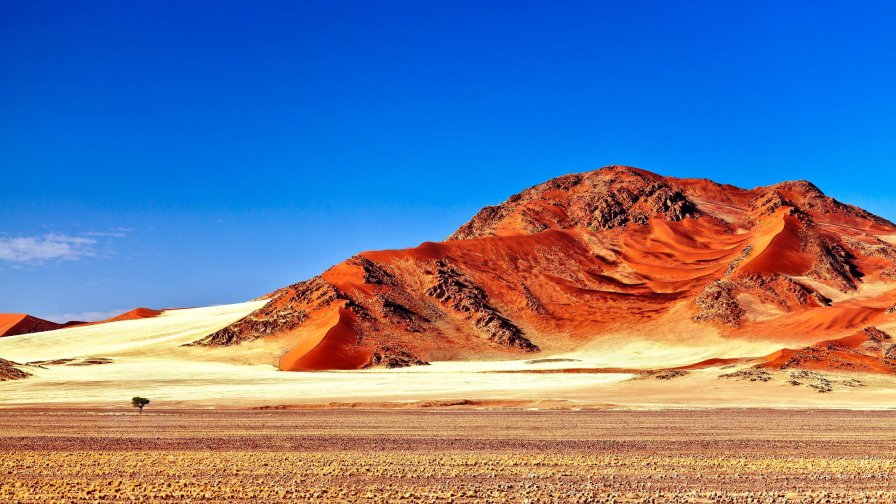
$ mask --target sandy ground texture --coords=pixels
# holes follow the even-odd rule
[[[480,410],[475,409],[247,411],[225,410],[164,410],[148,408],[142,415],[126,410],[24,410],[0,412],[0,502],[98,501],[345,502],[895,502],[896,495],[892,482],[896,474],[896,413],[816,410],[576,411]]]
[[[134,394],[150,398],[156,407],[233,407],[325,405],[333,403],[358,403],[398,406],[430,401],[468,401],[540,405],[546,402],[570,408],[595,406],[625,408],[751,407],[886,408],[896,407],[896,378],[887,375],[745,370],[746,365],[661,373],[644,371],[645,367],[680,366],[701,358],[725,355],[724,350],[734,348],[733,355],[762,354],[767,348],[740,348],[727,341],[723,346],[683,344],[679,346],[643,341],[619,346],[588,349],[575,353],[519,360],[468,362],[442,362],[408,368],[320,372],[279,372],[275,362],[289,347],[289,341],[266,340],[225,348],[183,346],[248,314],[264,301],[213,307],[167,311],[155,318],[122,321],[0,339],[0,358],[20,364],[17,368],[31,374],[28,378],[0,382],[0,408],[44,405],[110,407],[126,404]]]

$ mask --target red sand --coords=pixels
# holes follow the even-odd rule
[[[356,340],[356,317],[352,312],[341,307],[336,313],[336,319],[332,326],[318,339],[307,340],[282,357],[279,365],[282,370],[299,371],[310,371],[332,369],[356,369],[363,366],[370,358],[370,353],[354,345]]]
[[[143,307],[139,307],[116,316],[104,320],[88,323],[91,324],[96,324],[103,323],[126,320],[132,320],[155,317],[161,315],[163,311]]]

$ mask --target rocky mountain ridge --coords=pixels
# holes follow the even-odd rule
[[[702,179],[676,179],[629,167],[611,166],[596,171],[559,177],[516,194],[500,205],[486,207],[443,242],[428,242],[411,249],[362,253],[307,281],[267,294],[270,303],[246,318],[200,340],[195,345],[227,346],[264,338],[287,341],[293,348],[279,360],[280,369],[302,370],[405,366],[437,360],[489,359],[570,351],[638,335],[673,325],[723,337],[811,343],[842,336],[861,327],[890,318],[896,291],[884,287],[874,297],[863,292],[867,285],[889,285],[896,274],[896,226],[882,218],[825,196],[816,186],[803,180],[747,190]]]

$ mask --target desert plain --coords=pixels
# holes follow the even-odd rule
[[[0,411],[0,502],[186,501],[231,502],[524,502],[893,502],[896,498],[893,478],[896,474],[896,415],[889,411],[733,409],[643,411],[592,409],[570,410],[495,409],[473,402],[443,402],[392,409],[359,408],[246,410],[147,409],[144,414],[118,409],[23,409]]]

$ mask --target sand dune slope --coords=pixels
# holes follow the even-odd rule
[[[239,304],[167,311],[156,317],[116,321],[102,324],[80,326],[45,332],[0,338],[0,357],[19,362],[27,362],[97,356],[108,357],[165,352],[187,343],[241,318],[264,305],[264,300]]]

